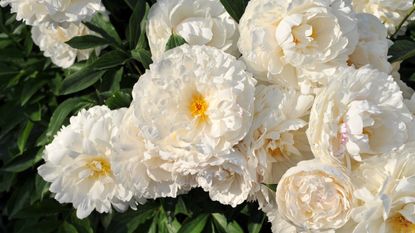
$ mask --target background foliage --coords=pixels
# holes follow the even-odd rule
[[[150,201],[136,211],[130,210],[125,213],[99,214],[95,213],[83,220],[77,219],[72,205],[63,205],[56,202],[48,191],[48,185],[37,173],[37,166],[42,163],[42,151],[62,125],[67,124],[69,117],[81,109],[104,104],[113,109],[130,106],[131,98],[131,88],[152,61],[145,32],[146,13],[155,0],[130,0],[120,1],[102,0],[110,13],[110,23],[101,16],[96,16],[87,26],[101,36],[76,37],[67,43],[73,47],[81,49],[105,46],[99,56],[93,56],[87,61],[79,63],[64,71],[53,65],[49,59],[45,58],[31,40],[30,27],[16,21],[14,15],[10,14],[8,8],[0,8],[0,211],[0,232],[43,233],[53,232],[72,233],[110,232],[115,233],[152,232],[181,233],[190,232],[194,233],[205,232],[232,233],[247,232],[254,233],[270,231],[270,225],[256,203],[246,203],[234,208],[211,201],[206,193],[198,189],[174,199],[169,198]],[[392,61],[405,60],[401,70],[404,80],[413,87],[415,77],[415,24],[411,24],[407,33],[401,36],[391,49]],[[248,0],[220,0],[228,11],[238,22],[244,10]],[[166,49],[172,48],[185,42],[181,37],[173,35],[167,44]]]

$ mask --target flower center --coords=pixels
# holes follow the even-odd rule
[[[192,116],[192,117],[197,118],[199,123],[205,123],[208,117],[206,114],[206,110],[207,112],[208,105],[203,96],[199,93],[196,93],[192,95],[191,101],[189,106],[189,110]]]
[[[409,221],[403,216],[399,214],[400,215],[395,216],[390,219],[389,220],[390,225],[393,231],[393,232],[400,233],[415,233],[415,224]]]
[[[301,47],[306,47],[314,40],[316,36],[313,29],[311,25],[305,24],[301,24],[301,25],[293,27],[292,32],[293,40],[296,46]]]
[[[96,179],[97,178],[104,176],[108,176],[111,172],[111,168],[110,163],[107,158],[103,157],[97,157],[92,159],[91,159],[87,162],[86,167],[92,172],[91,177]]]

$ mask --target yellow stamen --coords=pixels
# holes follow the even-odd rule
[[[394,233],[415,233],[415,224],[409,221],[403,216],[400,214],[388,220],[389,223]]]
[[[189,110],[191,114],[192,117],[197,118],[198,118],[198,123],[205,123],[208,118],[207,114],[206,116],[206,110],[207,112],[208,105],[203,96],[199,93],[196,93],[192,95],[191,101],[189,106]]]
[[[111,174],[111,168],[110,163],[107,158],[103,157],[94,157],[96,158],[89,159],[87,162],[86,166],[92,173],[91,177],[95,179],[103,176],[107,176]]]

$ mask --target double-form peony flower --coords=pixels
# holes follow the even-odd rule
[[[162,155],[174,161],[174,172],[180,173],[184,175],[196,175],[200,186],[210,192],[212,198],[226,204],[240,204],[249,191],[245,187],[249,182],[245,179],[250,175],[245,175],[248,171],[244,170],[248,163],[245,155],[238,153],[234,146],[245,137],[252,123],[255,81],[249,73],[245,72],[244,64],[231,55],[212,47],[183,45],[165,53],[160,59],[150,66],[149,70],[142,76],[134,87],[132,108],[143,137],[158,147]],[[222,195],[228,195],[225,199]]]
[[[241,36],[238,42],[238,46],[249,69],[257,79],[298,89],[305,78],[306,83],[310,78],[314,82],[326,84],[324,80],[317,80],[323,77],[313,77],[334,66],[345,65],[349,55],[354,51],[358,39],[357,20],[349,1],[341,0],[316,1],[310,0],[288,1],[282,0],[257,0],[249,2],[245,12],[241,19],[239,27]],[[311,74],[306,71],[310,70]]]
[[[91,49],[83,50],[79,50],[72,47],[65,43],[71,39],[76,36],[80,36],[94,34],[84,24],[80,23],[66,23],[61,25],[49,24],[42,24],[32,27],[32,38],[34,43],[39,46],[40,50],[44,52],[44,56],[51,58],[52,62],[56,65],[63,68],[67,68],[73,65],[75,61],[87,60],[93,50]]]
[[[121,121],[116,134],[112,139],[113,145],[113,153],[111,160],[113,171],[116,177],[128,190],[132,191],[138,200],[144,199],[154,199],[162,197],[176,197],[179,193],[183,193],[193,186],[195,186],[194,178],[180,174],[175,171],[175,164],[176,160],[163,155],[156,146],[144,139],[138,126],[139,125],[133,113],[133,109],[130,108]]]
[[[71,118],[70,123],[67,127],[63,127],[55,137],[52,143],[45,147],[44,157],[45,163],[38,168],[39,175],[46,181],[51,182],[50,191],[54,194],[54,198],[61,203],[72,203],[77,210],[76,213],[78,218],[85,218],[94,210],[103,213],[111,212],[111,205],[121,212],[127,209],[132,197],[132,193],[126,190],[123,185],[117,182],[114,176],[111,163],[112,151],[111,139],[122,119],[127,109],[111,111],[105,106],[97,106],[87,110],[82,110],[78,115]]]
[[[354,195],[360,204],[352,213],[352,218],[355,222],[350,225],[347,232],[362,233],[378,233],[401,232],[410,233],[415,231],[415,159],[415,144],[411,143],[395,152],[370,158],[359,166],[353,173],[353,181],[357,188]]]
[[[336,80],[331,82],[329,86],[317,96],[311,111],[309,126],[307,134],[314,155],[322,160],[344,165],[350,165],[351,160],[361,161],[369,155],[373,155],[389,152],[400,147],[408,141],[410,132],[409,131],[413,119],[407,108],[404,106],[402,94],[398,86],[391,76],[367,67],[356,70],[352,68],[338,69]]]
[[[358,21],[359,41],[357,46],[353,53],[349,57],[348,63],[353,65],[358,68],[368,65],[385,73],[389,73],[392,72],[392,65],[388,61],[388,54],[389,46],[393,43],[387,39],[387,30],[383,24],[373,15],[364,13],[359,13],[361,14],[357,14]]]
[[[104,12],[105,9],[100,0],[81,0],[83,1],[75,0],[0,0],[0,5],[3,6],[10,5],[12,13],[17,13],[17,20],[22,20],[29,25],[37,25],[45,23],[47,24],[52,23],[79,22],[91,19],[94,14],[98,12]]]
[[[243,151],[248,154],[253,158],[254,167],[256,171],[256,184],[251,195],[259,201],[260,207],[269,202],[268,188],[262,184],[277,184],[282,176],[289,168],[294,166],[300,161],[313,158],[305,133],[308,122],[308,115],[314,99],[313,96],[301,94],[295,90],[286,90],[276,85],[265,86],[259,84],[256,88],[254,114],[253,124],[248,134],[241,143]]]
[[[395,33],[397,27],[401,22],[410,12],[413,6],[413,0],[353,0],[353,6],[356,12],[362,12],[371,14],[377,17],[380,21],[384,23],[384,24],[388,30],[389,34]]]
[[[279,213],[283,219],[297,227],[300,232],[321,232],[340,228],[348,222],[353,208],[353,187],[350,179],[341,169],[324,164],[322,164],[318,159],[301,162],[295,167],[289,169],[282,178],[277,188],[276,197]]]
[[[159,0],[151,7],[148,18],[147,31],[148,39],[152,54],[153,60],[159,60],[166,48],[166,44],[172,34],[176,34],[184,38],[189,45],[205,45],[215,47],[233,55],[239,55],[236,43],[239,37],[236,21],[231,18],[219,0]]]

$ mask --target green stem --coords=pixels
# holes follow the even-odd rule
[[[390,37],[392,38],[396,37],[396,36],[402,27],[403,25],[408,19],[415,11],[415,4],[411,9],[411,10],[404,18],[400,23],[396,29],[396,30],[392,36]]]

